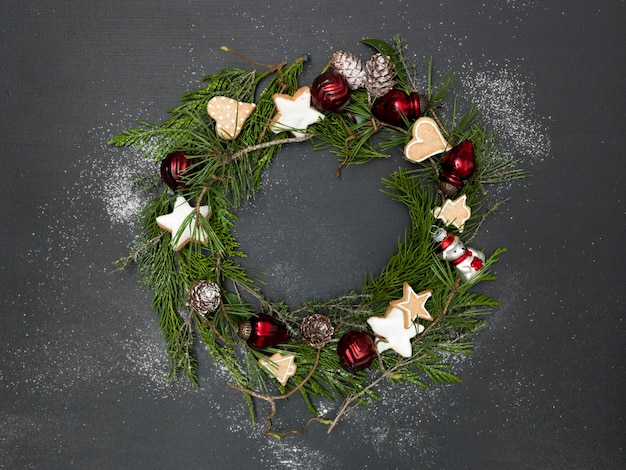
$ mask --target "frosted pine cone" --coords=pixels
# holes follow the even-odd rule
[[[365,82],[365,73],[360,59],[348,52],[340,51],[336,51],[332,57],[330,63],[333,69],[344,77],[348,83],[350,89],[355,90],[364,86]]]
[[[191,307],[203,315],[215,312],[221,303],[221,295],[219,285],[213,282],[205,280],[201,280],[192,285],[189,291],[189,295],[185,305]]]
[[[396,78],[395,66],[388,56],[377,53],[366,63],[364,68],[366,76],[365,83],[365,87],[369,94],[377,98],[383,96],[392,89],[395,84],[395,76]]]
[[[299,332],[304,341],[311,346],[318,349],[323,347],[331,338],[334,332],[334,329],[329,318],[327,316],[320,314],[313,314],[306,317],[300,325]]]

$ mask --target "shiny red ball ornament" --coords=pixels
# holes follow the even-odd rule
[[[376,352],[373,339],[370,335],[364,332],[354,331],[350,331],[340,338],[337,348],[337,353],[339,357],[341,367],[351,373],[355,373],[369,367],[376,356]]]
[[[270,315],[264,313],[260,313],[255,317],[239,325],[238,334],[250,347],[257,349],[263,349],[283,343],[289,339],[290,335],[284,325]]]
[[[375,101],[372,107],[372,113],[379,121],[396,126],[401,126],[405,125],[405,119],[410,123],[417,119],[428,107],[428,101],[426,95],[415,92],[408,94],[401,90],[393,89],[386,94]]]
[[[350,90],[348,82],[341,74],[332,71],[328,71],[316,77],[311,86],[311,98],[314,105],[323,111],[335,111],[348,102],[350,97]]]
[[[170,187],[173,190],[183,189],[186,185],[182,180],[182,176],[187,169],[192,165],[192,163],[183,152],[174,152],[169,154],[161,161],[160,172],[162,178],[166,185]]]
[[[441,192],[447,196],[454,196],[457,192],[474,173],[476,168],[476,162],[474,154],[473,145],[471,140],[465,140],[444,154],[440,164],[441,168],[441,172],[439,176],[440,181],[438,187]]]

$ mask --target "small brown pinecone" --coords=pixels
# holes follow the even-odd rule
[[[362,65],[361,60],[349,52],[340,51],[334,53],[331,59],[330,64],[333,69],[344,77],[348,83],[350,89],[355,90],[364,86],[365,82],[365,72]]]
[[[299,329],[299,332],[302,338],[306,343],[315,348],[322,348],[331,338],[334,332],[334,329],[329,318],[327,316],[320,314],[313,314],[306,317],[302,322]]]
[[[189,295],[185,305],[191,307],[202,314],[207,314],[212,313],[217,310],[221,302],[220,288],[218,284],[207,280],[202,280],[194,283],[189,290]]]
[[[364,69],[366,74],[365,87],[369,94],[377,98],[383,96],[387,93],[394,87],[396,74],[395,70],[395,66],[388,56],[378,53],[372,56],[370,60],[366,62]]]

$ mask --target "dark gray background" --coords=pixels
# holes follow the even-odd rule
[[[0,7],[0,144],[3,191],[0,261],[2,327],[0,331],[0,467],[5,468],[258,468],[262,469],[415,468],[563,469],[624,468],[624,269],[625,211],[622,182],[624,178],[624,1],[597,2],[520,0],[412,2],[408,1],[310,2],[4,0]],[[488,252],[503,245],[510,249],[496,268],[500,279],[486,289],[502,302],[478,340],[476,355],[455,364],[465,383],[423,391],[411,387],[381,388],[382,401],[347,415],[331,436],[316,426],[307,435],[274,442],[261,436],[263,424],[250,425],[243,399],[225,385],[225,377],[201,354],[201,389],[163,383],[164,346],[149,305],[150,295],[139,287],[132,272],[113,273],[112,262],[126,251],[134,235],[129,215],[135,201],[124,185],[140,163],[132,152],[108,148],[107,138],[141,119],[160,121],[183,92],[196,86],[199,77],[228,65],[246,65],[219,50],[223,43],[261,62],[275,63],[311,53],[302,81],[308,84],[336,49],[349,50],[365,58],[371,51],[357,41],[367,37],[387,39],[402,34],[422,72],[431,55],[439,72],[449,67],[460,72],[457,93],[485,106],[485,123],[501,130],[503,142],[535,176],[493,194],[513,199],[485,227],[475,244]],[[346,170],[341,181],[334,177],[335,158],[312,151],[306,144],[285,149],[269,171],[256,201],[242,211],[236,233],[250,256],[249,265],[268,271],[266,293],[295,304],[308,297],[325,296],[360,287],[364,274],[381,269],[407,222],[403,209],[381,194],[379,179],[404,163],[400,157]],[[296,399],[281,407],[287,427],[305,415]],[[322,410],[331,416],[336,405],[322,402]]]

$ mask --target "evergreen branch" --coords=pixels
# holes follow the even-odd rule
[[[303,431],[290,430],[278,432],[272,430],[272,420],[276,413],[276,401],[287,399],[290,397],[303,387],[313,376],[318,366],[321,353],[321,348],[317,348],[317,352],[316,359],[311,370],[304,380],[302,381],[289,391],[283,394],[271,396],[272,395],[263,394],[241,387],[231,382],[227,382],[228,386],[245,394],[267,401],[270,405],[270,411],[266,417],[267,425],[263,435],[271,435],[277,438],[280,438],[288,434],[303,434],[308,427],[310,420],[307,423]]]

